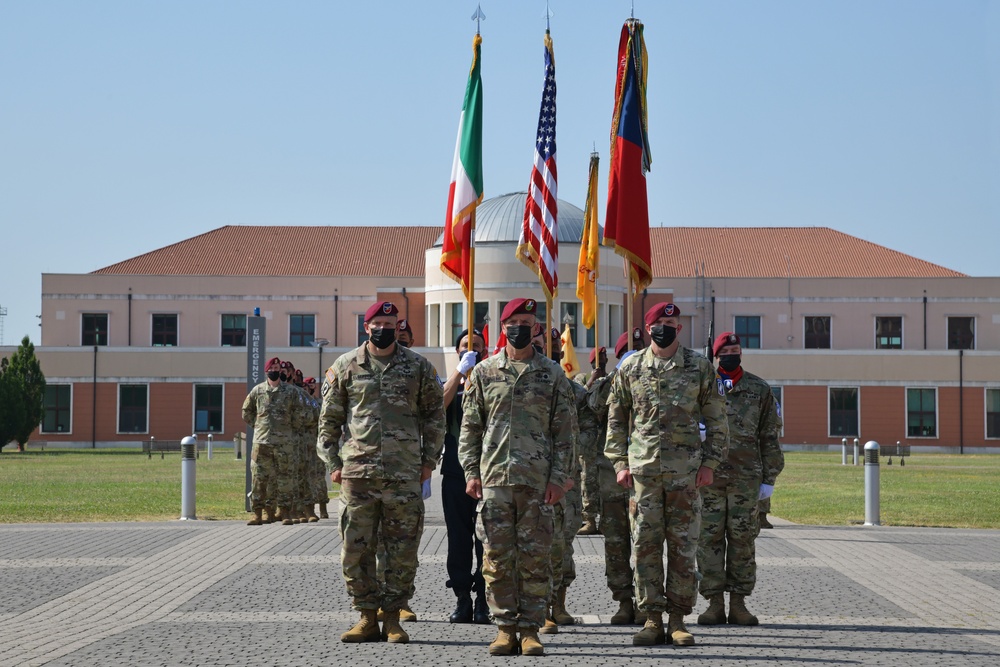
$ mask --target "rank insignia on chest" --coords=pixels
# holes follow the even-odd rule
[[[723,382],[722,378],[718,377],[716,378],[717,384],[717,389],[720,396],[725,396],[726,391],[724,382]]]

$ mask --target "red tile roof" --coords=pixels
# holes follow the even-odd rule
[[[756,278],[790,277],[860,277],[864,278],[895,277],[965,277],[961,273],[825,227],[662,227],[651,229],[652,261],[653,274],[657,277],[692,277],[699,274],[711,277]]]
[[[313,276],[384,276],[419,277],[425,274],[425,250],[430,248],[441,232],[441,226],[225,226],[92,272],[98,274],[261,276],[290,275]],[[276,261],[274,250],[280,251],[280,261]]]

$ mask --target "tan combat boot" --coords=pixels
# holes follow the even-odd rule
[[[400,624],[400,614],[398,609],[391,611],[384,611],[384,622],[382,628],[381,636],[384,641],[391,643],[409,643],[409,636],[402,628]]]
[[[747,610],[744,599],[745,596],[733,593],[730,593],[730,604],[728,622],[730,624],[746,626],[754,626],[758,625],[758,618]]]
[[[400,608],[399,615],[401,622],[412,622],[417,621],[417,615],[412,611],[407,603]]]
[[[489,646],[489,651],[490,655],[504,656],[515,654],[517,647],[517,639],[514,625],[500,625],[495,639]]]
[[[537,631],[542,634],[554,634],[558,633],[558,625],[552,617],[551,613],[547,612],[544,624],[541,628]]]
[[[273,508],[269,507],[264,507],[264,522],[268,524],[273,523],[278,520],[277,515]]]
[[[293,525],[294,522],[292,516],[292,512],[290,508],[286,507],[280,507],[279,511],[281,515],[281,525]]]
[[[322,519],[329,519],[329,516],[327,507],[327,503],[319,503],[320,510],[319,517]]]
[[[250,519],[247,523],[247,525],[252,526],[256,526],[263,525],[264,522],[262,518],[262,509],[254,509],[254,517]]]
[[[724,595],[722,593],[708,597],[710,605],[706,611],[699,615],[697,621],[699,625],[716,625],[726,623],[726,615]]]
[[[695,644],[695,640],[692,634],[689,633],[684,623],[684,615],[679,613],[670,613],[668,617],[667,643],[671,643],[677,646],[690,646]]]
[[[520,646],[522,655],[531,656],[540,656],[544,654],[544,648],[538,637],[538,632],[534,629],[523,629],[520,633]]]
[[[358,623],[354,625],[351,629],[341,635],[341,641],[345,643],[376,642],[380,640],[380,634],[377,620],[376,619],[376,610],[372,609],[361,610],[361,617]]]
[[[635,610],[633,600],[629,598],[624,600],[619,601],[619,610],[610,618],[610,623],[614,625],[625,625],[632,624],[635,619]]]
[[[596,519],[592,517],[586,517],[577,535],[596,535],[600,533]]]
[[[319,522],[320,518],[315,512],[315,508],[311,506],[307,508],[308,522],[312,523]]]
[[[571,625],[575,623],[575,618],[567,612],[565,602],[567,591],[566,587],[562,587],[557,590],[556,599],[552,606],[552,620],[559,625]]]
[[[664,643],[665,637],[662,619],[662,614],[658,612],[648,612],[646,620],[642,629],[633,636],[632,642],[634,646],[650,646]]]

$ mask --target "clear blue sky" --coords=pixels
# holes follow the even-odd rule
[[[37,342],[42,273],[84,273],[227,224],[442,224],[457,125],[471,54],[475,2],[178,0],[167,2],[0,1],[0,216],[3,264],[0,304],[8,309],[3,343],[14,344],[27,332]],[[724,226],[827,226],[972,275],[1000,275],[996,262],[1000,200],[1000,0],[759,0],[751,2],[635,1],[635,13],[645,24],[649,56],[650,212],[653,225]],[[588,155],[595,144],[602,157],[601,207],[604,203],[616,52],[620,28],[630,9],[629,1],[551,0],[558,88],[558,158],[561,198],[584,205]],[[484,0],[485,196],[525,189],[529,177],[541,83],[545,3],[541,0]]]

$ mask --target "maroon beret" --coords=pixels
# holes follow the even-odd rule
[[[652,325],[658,319],[662,317],[678,317],[680,314],[680,310],[674,303],[660,302],[651,307],[645,314],[644,320],[647,325]]]
[[[265,372],[269,371],[273,368],[280,368],[282,363],[279,358],[275,357],[266,362],[265,367]]]
[[[411,328],[407,319],[400,319],[397,324],[397,332],[408,332],[412,337],[413,333],[412,328]]]
[[[713,344],[713,356],[718,356],[720,349],[730,345],[737,345],[741,344],[739,336],[732,332],[725,332],[717,336]]]
[[[629,344],[629,332],[624,332],[619,337],[616,343],[615,350],[616,358],[620,359],[628,350]],[[645,346],[640,328],[636,327],[631,334],[633,342],[633,349],[640,349]]]
[[[310,377],[305,378],[304,383],[304,384],[308,385],[317,383],[315,378],[310,376]]]
[[[598,349],[592,349],[590,353],[589,359],[591,364],[594,364],[596,361],[596,354],[598,351]],[[606,352],[606,348],[602,346],[599,349],[600,352]]]
[[[526,314],[535,315],[537,310],[537,305],[535,299],[518,298],[508,302],[502,312],[500,321],[502,322],[517,314]]]
[[[364,322],[367,323],[375,317],[380,315],[397,317],[399,312],[398,309],[393,303],[387,301],[375,303],[366,310]]]

